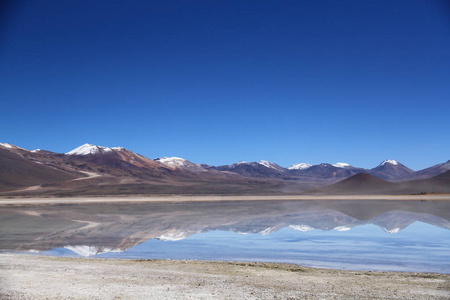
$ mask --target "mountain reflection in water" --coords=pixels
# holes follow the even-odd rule
[[[65,204],[28,206],[0,206],[0,250],[5,251],[26,251],[49,254],[66,255],[70,253],[84,256],[103,255],[123,257],[156,258],[180,258],[253,260],[284,261],[298,263],[300,260],[290,259],[286,251],[273,248],[281,236],[300,237],[316,241],[318,236],[328,237],[329,242],[339,238],[351,243],[352,239],[348,232],[365,227],[370,223],[373,232],[374,225],[391,234],[398,233],[415,222],[430,224],[427,230],[443,228],[446,235],[450,226],[450,203],[443,201],[410,202],[406,201],[322,201],[318,202],[306,201],[232,201],[228,202],[158,203],[117,203],[70,205]],[[213,244],[218,245],[223,249],[235,245],[234,255],[212,256],[203,250]],[[241,257],[238,243],[248,248],[259,247],[255,252]],[[313,245],[311,249],[319,251],[329,251],[320,245]],[[273,253],[265,256],[264,251],[279,251],[277,258]],[[263,240],[262,236],[279,234],[271,239]],[[187,241],[183,240],[197,233],[202,233]],[[148,242],[152,245],[153,253],[149,253]],[[447,246],[445,244],[438,247],[440,252]],[[306,249],[290,249],[289,253]],[[426,243],[427,239],[426,233],[421,239]],[[145,248],[140,255],[135,252]],[[190,251],[198,254],[190,257]],[[156,249],[160,249],[161,253],[155,254]],[[402,240],[395,245],[401,247]],[[164,241],[176,241],[176,243],[168,243]]]

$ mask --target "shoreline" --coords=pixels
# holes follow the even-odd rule
[[[11,299],[141,299],[150,297],[154,299],[245,299],[360,299],[365,298],[388,299],[448,299],[450,295],[450,274],[430,273],[359,271],[354,271],[313,268],[281,263],[233,262],[193,260],[126,260],[106,258],[74,258],[16,254],[0,254],[0,279],[1,285],[0,298]]]
[[[317,201],[343,201],[365,201],[369,200],[384,201],[450,201],[450,194],[435,194],[431,195],[281,195],[251,196],[218,196],[214,195],[206,196],[180,196],[176,195],[170,196],[107,196],[65,197],[24,197],[0,196],[0,205],[21,204],[58,204],[81,203],[100,203],[131,202],[201,202],[224,201]]]

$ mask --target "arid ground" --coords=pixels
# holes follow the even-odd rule
[[[450,274],[375,272],[330,270],[309,268],[286,264],[259,263],[156,260],[129,260],[70,258],[1,254],[0,259],[1,299],[450,299]]]

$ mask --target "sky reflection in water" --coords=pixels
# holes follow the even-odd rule
[[[282,262],[314,267],[356,270],[429,272],[450,273],[450,231],[420,222],[416,222],[398,233],[393,234],[387,233],[378,227],[372,224],[357,227],[347,231],[331,231],[314,230],[302,232],[286,227],[274,233],[264,235],[256,233],[246,234],[217,230],[204,233],[198,233],[177,241],[166,241],[153,239],[131,248],[123,252],[112,252],[95,255],[98,257],[146,259],[188,259],[275,262]],[[45,253],[73,256],[73,252],[67,249],[58,248]]]
[[[450,203],[429,201],[421,202],[332,201],[312,202],[279,201],[243,202],[198,203],[109,204],[35,206],[0,208],[0,250],[4,252],[13,251],[49,255],[152,259],[188,259],[283,262],[315,267],[366,270],[432,272],[450,273]]]

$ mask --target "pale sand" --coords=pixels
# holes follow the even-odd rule
[[[313,201],[329,200],[350,200],[359,201],[370,200],[393,201],[450,201],[450,194],[433,194],[431,195],[342,195],[289,195],[247,196],[159,196],[110,196],[88,197],[12,197],[0,196],[0,205],[19,204],[56,204],[61,203],[65,204],[70,203],[100,203],[109,202],[113,203],[120,202],[190,202],[213,201],[274,201],[279,200],[283,201],[288,200]]]
[[[347,271],[309,268],[286,264],[226,262],[156,260],[129,260],[69,258],[4,254],[0,254],[0,299],[450,299],[450,274]]]

